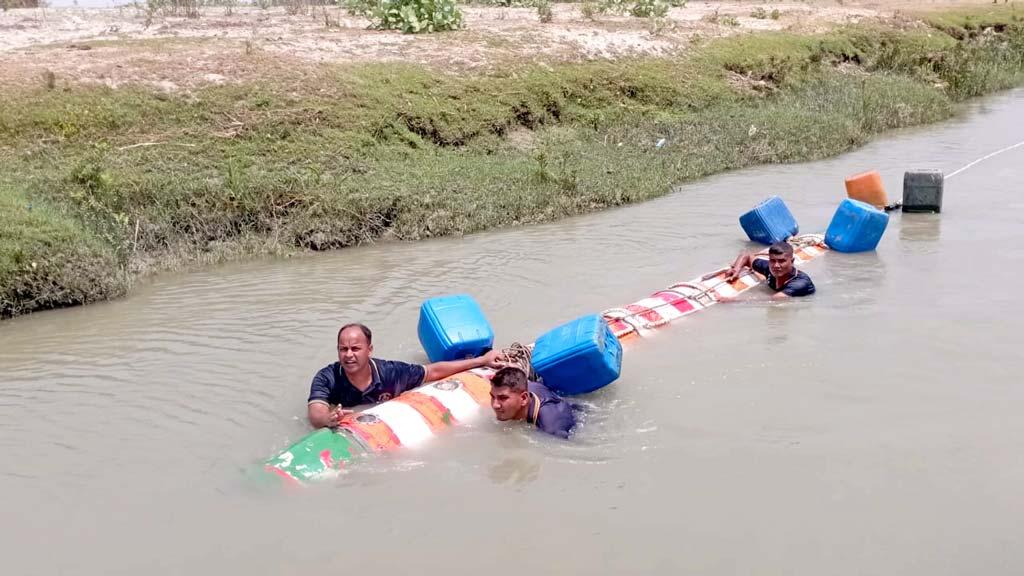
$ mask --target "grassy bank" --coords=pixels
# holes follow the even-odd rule
[[[340,248],[384,237],[414,239],[547,220],[651,198],[667,193],[673,184],[752,164],[801,161],[829,156],[857,147],[884,130],[947,119],[961,100],[1021,84],[1024,79],[1024,16],[1004,8],[983,13],[947,13],[926,17],[929,26],[851,27],[812,37],[780,33],[734,37],[695,47],[686,57],[523,67],[498,74],[458,77],[397,63],[325,68],[304,81],[210,87],[188,95],[166,95],[139,89],[73,88],[8,91],[0,101],[0,316],[10,316],[38,309],[80,304],[125,293],[134,274],[253,253]]]

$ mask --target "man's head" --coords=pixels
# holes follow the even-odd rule
[[[794,254],[792,246],[785,241],[781,241],[771,245],[769,249],[769,268],[772,275],[777,278],[784,278],[794,273],[794,266],[793,264]]]
[[[513,367],[505,367],[497,371],[491,380],[491,406],[498,421],[521,420],[526,418],[529,400],[529,393],[527,387],[527,376],[521,369]]]
[[[343,371],[347,374],[358,374],[367,367],[373,349],[372,344],[372,333],[367,326],[357,323],[352,323],[341,327],[338,333],[337,342],[338,358]]]

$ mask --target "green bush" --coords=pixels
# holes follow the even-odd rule
[[[645,18],[652,17],[658,18],[663,17],[667,14],[669,8],[668,4],[659,0],[637,0],[630,10],[630,14],[635,17]]]
[[[601,0],[598,5],[597,12],[602,13],[623,14],[628,13],[634,17],[647,18],[661,18],[666,16],[670,7],[680,7],[685,6],[686,0]]]
[[[370,16],[375,28],[382,29],[399,29],[406,33],[435,32],[458,29],[462,27],[463,17],[454,0],[380,0],[373,8]]]
[[[599,13],[603,13],[622,14],[626,12],[628,8],[628,0],[600,0],[598,7]]]

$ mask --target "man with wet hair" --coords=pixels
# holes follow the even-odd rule
[[[424,383],[443,379],[460,372],[484,366],[498,368],[504,366],[499,352],[493,351],[476,358],[432,363],[425,365],[386,360],[370,357],[373,351],[371,330],[363,324],[353,323],[342,326],[337,335],[338,360],[317,372],[313,379],[308,400],[308,418],[311,425],[317,428],[326,427],[335,427],[343,416],[352,411],[346,409],[365,404],[384,402]]]
[[[491,381],[491,406],[498,421],[525,421],[536,426],[543,431],[565,439],[569,437],[576,422],[571,405],[542,384],[528,380],[526,373],[520,367],[509,366],[499,369]]]
[[[758,257],[753,253],[741,253],[734,262],[726,280],[733,281],[739,277],[743,269],[747,267],[766,277],[768,287],[775,292],[772,299],[807,296],[815,293],[815,287],[809,276],[803,272],[796,269],[794,265],[794,252],[792,246],[784,240],[771,245],[768,251],[768,260]]]

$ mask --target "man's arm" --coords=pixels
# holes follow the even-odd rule
[[[746,252],[742,252],[734,261],[729,272],[726,276],[725,279],[730,282],[735,281],[740,275],[744,268],[750,267],[752,265],[754,258],[754,254]]]
[[[323,402],[313,402],[308,405],[308,418],[311,425],[315,428],[331,427],[332,428],[337,426],[341,418],[352,411],[344,409],[340,406],[332,409],[329,405]]]
[[[502,368],[504,365],[503,359],[499,351],[493,350],[480,357],[462,360],[434,362],[424,366],[425,373],[424,382],[431,382],[441,380],[457,373],[480,367]]]
[[[307,410],[307,416],[310,423],[314,428],[335,427],[342,416],[351,411],[343,410],[340,405],[332,410],[329,401],[333,383],[323,369],[315,375],[311,384]]]

